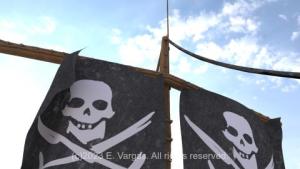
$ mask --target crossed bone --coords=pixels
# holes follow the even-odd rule
[[[147,156],[141,152],[128,168],[121,166],[103,158],[97,155],[102,153],[108,149],[120,143],[141,131],[151,124],[151,118],[155,112],[151,112],[140,120],[131,126],[124,130],[118,134],[100,143],[95,145],[89,150],[86,149],[72,142],[68,139],[62,135],[52,130],[44,125],[40,117],[39,116],[38,123],[38,130],[40,134],[45,140],[51,144],[56,144],[61,143],[74,152],[74,155],[54,160],[44,164],[43,154],[40,151],[39,158],[39,169],[43,169],[49,167],[54,166],[71,163],[81,160],[80,158],[83,153],[87,158],[81,158],[85,161],[89,163],[97,163],[112,169],[140,169],[143,165]]]

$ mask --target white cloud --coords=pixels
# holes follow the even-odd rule
[[[260,68],[265,68],[270,69],[274,63],[275,61],[276,63],[277,57],[273,55],[272,56],[271,48],[270,50],[268,46],[261,46],[258,53],[257,53],[253,62],[253,67]]]
[[[289,53],[288,55],[284,56],[286,54],[282,53],[278,53],[277,55],[281,56],[280,57],[273,65],[273,69],[285,71],[289,71],[300,72],[300,58],[299,60],[300,54],[296,53]]]
[[[217,15],[221,18],[222,22],[219,31],[231,32],[249,34],[256,34],[261,23],[257,21],[257,20],[252,14],[254,11],[263,6],[266,2],[267,1],[251,1],[249,2],[242,0],[231,3],[227,2],[225,3],[223,8],[221,12]]]
[[[197,44],[196,49],[196,53],[197,53],[205,57],[207,57],[214,60],[218,60],[222,57],[223,53],[223,49],[220,46],[213,42],[209,42],[207,43],[201,43]]]
[[[299,53],[289,52],[281,52],[273,50],[267,46],[260,46],[254,42],[244,40],[242,43],[237,41],[241,45],[239,49],[234,44],[232,48],[225,48],[224,52],[230,53],[230,56],[233,56],[233,58],[227,57],[225,58],[231,60],[234,64],[247,66],[251,67],[268,69],[275,70],[283,71],[300,72],[300,64]],[[300,84],[299,80],[284,81],[284,78],[263,76],[262,78],[251,79],[255,81],[253,84],[260,86],[263,91],[267,88],[277,88],[284,92],[289,92],[293,91],[298,88]],[[239,76],[238,80],[242,82],[248,83],[249,82]],[[248,51],[243,48],[247,46],[249,43],[249,47]],[[245,51],[244,55],[242,55],[241,51]],[[231,46],[230,43],[226,46]],[[269,81],[270,83],[266,83]],[[267,79],[268,81],[264,80]]]
[[[198,15],[190,16],[183,18],[178,10],[174,10],[170,16],[170,36],[173,41],[179,44],[187,40],[190,40],[197,45],[197,52],[205,53],[205,56],[216,59],[221,56],[222,49],[212,42],[205,43],[208,33],[215,34],[209,30],[216,29],[226,34],[229,32],[239,32],[252,35],[256,33],[259,27],[260,23],[250,16],[249,13],[254,11],[264,4],[266,2],[256,1],[247,2],[242,0],[234,3],[225,3],[223,10],[218,13],[209,12],[211,13],[203,12]],[[133,66],[155,67],[160,50],[161,37],[166,34],[166,19],[159,21],[159,25],[155,27],[151,26],[146,26],[146,33],[127,38],[122,37],[121,30],[113,31],[112,42],[119,45],[119,55],[120,53],[122,63],[135,65]],[[183,61],[178,60],[179,52],[172,52],[175,50],[171,50],[171,63],[179,66],[181,70],[183,70],[179,63]],[[249,53],[252,49],[245,46],[241,46]],[[232,46],[234,41],[228,45],[228,47]],[[197,43],[201,41],[202,45]],[[244,52],[240,51],[239,54]]]
[[[279,14],[278,17],[283,20],[285,21],[289,21],[288,20],[287,16],[283,14]]]
[[[256,34],[261,23],[252,18],[248,18],[244,16],[240,15],[241,16],[230,16],[227,22],[227,18],[223,18],[222,23],[223,30],[221,28],[220,30],[225,32],[225,33],[229,32],[228,33],[234,32],[235,33],[252,34]]]
[[[171,35],[173,41],[178,42],[178,43],[186,39],[190,38],[194,41],[198,41],[202,39],[203,39],[204,35],[202,35],[210,29],[210,28],[214,27],[220,22],[219,17],[215,14],[211,13],[213,14],[201,13],[200,15],[196,16],[190,16],[187,18],[183,18],[180,14],[178,10],[174,10],[172,15],[170,17],[170,37]],[[163,20],[159,22],[159,27],[152,27],[148,26],[147,28],[150,33],[155,37],[159,39],[161,39],[162,36],[166,34],[166,20]]]
[[[178,65],[180,73],[187,73],[191,72],[191,66],[190,62],[188,62],[186,58],[181,57],[181,59],[179,61],[179,67]]]
[[[285,71],[300,72],[300,64],[299,53],[291,52],[283,52],[277,51],[266,45],[259,45],[256,39],[248,37],[242,37],[244,38],[232,39],[231,38],[230,42],[221,46],[218,45],[213,42],[203,43],[197,45],[197,53],[206,57],[216,60],[224,61],[230,63],[238,65],[251,67]],[[296,84],[300,84],[300,80],[294,80],[288,83],[284,83],[282,78],[269,77],[271,78],[266,78],[274,85],[272,86],[276,88],[280,88],[284,92],[294,91],[295,82],[297,82]],[[264,88],[272,87],[271,84],[266,83],[266,80],[262,79],[252,79],[256,85],[262,86]],[[242,82],[249,83],[250,79],[246,79],[242,76],[238,76],[237,79]]]
[[[148,68],[154,68],[152,63],[156,62],[158,58],[159,54],[160,44],[160,40],[154,38],[152,35],[148,34],[143,34],[145,35],[140,35],[130,38],[125,42],[120,45],[119,52],[121,58],[121,62],[125,64],[128,64],[136,66],[144,65]]]
[[[256,30],[257,31],[260,24],[260,23],[251,19],[247,19],[246,23],[246,27],[249,32],[255,32],[256,34]]]
[[[120,53],[122,63],[129,64],[136,66],[155,67],[160,51],[161,43],[161,39],[165,34],[166,26],[166,20],[161,20],[158,27],[146,26],[147,33],[128,38],[128,39],[121,37],[121,34],[117,34],[116,37],[112,37],[115,39],[124,39],[119,43],[119,55]],[[218,17],[212,14],[202,14],[198,16],[192,17],[192,16],[185,19],[181,17],[178,10],[174,10],[173,13],[170,17],[170,34],[173,41],[180,44],[183,40],[190,39],[194,41],[198,41],[204,37],[204,33],[209,30],[209,28],[216,26],[219,22]],[[173,52],[174,50],[170,52],[172,53],[171,63],[174,63],[173,59],[177,60],[179,55],[179,51]],[[184,61],[180,60],[181,63],[176,65],[180,65],[182,71],[182,65]]]
[[[227,60],[232,63],[235,64],[243,66],[250,66],[252,63],[254,59],[255,54],[259,51],[259,47],[255,41],[255,39],[253,39],[245,37],[245,38],[238,39],[234,39],[230,40],[230,42],[224,46],[224,52],[223,54],[226,59]]]
[[[241,0],[233,3],[227,2],[224,5],[222,12],[224,15],[233,16],[240,15],[244,15],[254,11],[256,9],[260,6],[257,1],[253,1],[250,3],[243,0]]]
[[[231,16],[230,5],[226,5],[229,9],[224,9],[222,13],[200,13],[199,15],[183,18],[180,14],[178,10],[174,10],[172,15],[170,17],[170,35],[173,41],[179,44],[186,40],[192,40],[196,45],[197,42],[205,40],[208,31],[216,28],[220,30],[225,26],[228,30],[235,31],[240,31],[246,33],[252,33],[257,31],[259,23],[250,18],[246,18],[243,16],[233,16],[230,18],[226,18],[229,13]],[[122,63],[128,64],[132,64],[135,66],[143,66],[151,64],[156,64],[160,49],[161,37],[165,35],[166,25],[166,19],[160,21],[158,27],[146,26],[147,33],[135,36],[127,39],[122,37],[118,32],[113,35],[112,38],[114,42],[120,43],[119,52]],[[211,42],[211,43],[197,45],[197,50],[203,53],[205,50],[205,55],[214,59],[223,51]],[[239,9],[241,13],[246,14],[243,9],[252,10],[258,5],[254,4],[243,3],[241,4],[233,4],[234,9]],[[175,52],[171,51],[172,58],[178,59],[179,52]],[[171,58],[171,63],[175,63],[172,60]],[[124,40],[121,43],[120,39]],[[208,52],[204,49],[210,50]]]
[[[294,41],[299,38],[300,34],[300,32],[292,32],[291,38],[289,38],[293,41]]]
[[[261,7],[267,3],[274,2],[278,0],[253,0],[249,1],[243,0],[237,0],[239,1],[231,2],[226,2],[223,7],[222,12],[223,15],[230,16],[236,16],[240,15],[244,16],[248,16],[253,12]]]
[[[230,17],[229,20],[231,25],[230,30],[234,32],[242,32],[244,31],[243,28],[246,24],[246,20],[242,17],[241,16],[237,16],[235,17]]]
[[[187,37],[183,38],[185,39],[189,37],[192,37],[193,41],[198,41],[204,38],[204,37],[203,33],[207,32],[210,28],[217,26],[217,25],[220,21],[220,19],[214,14],[202,14],[197,17],[189,17],[186,21],[186,26],[184,29],[184,30],[186,33]]]
[[[179,10],[174,10],[170,17],[170,36],[173,41],[180,45],[187,42],[195,45],[195,52],[205,57],[238,65],[259,68],[292,71],[300,67],[300,63],[295,61],[297,53],[289,52],[284,52],[278,51],[274,48],[265,44],[260,43],[258,33],[261,23],[259,19],[252,14],[264,4],[275,1],[270,0],[262,1],[247,1],[241,0],[233,3],[225,2],[222,10],[218,12],[202,12],[197,15],[185,17],[181,16]],[[126,39],[117,31],[114,33],[118,36],[113,38],[119,43],[119,52],[122,62],[126,64],[130,64],[136,66],[155,68],[160,50],[161,37],[165,35],[166,31],[166,19],[162,19],[157,26],[145,26],[146,33],[137,35]],[[181,73],[188,73],[199,74],[207,72],[209,66],[199,66],[199,64],[195,64],[189,60],[180,56],[180,52],[171,46],[171,69]],[[279,88],[283,88],[281,80],[275,80],[271,78],[258,78],[253,80],[253,84],[261,86],[264,88],[270,87],[270,83]],[[215,39],[221,36],[223,36],[225,40],[220,43]],[[235,37],[230,39],[225,37]],[[238,80],[243,80],[239,76]],[[231,36],[232,34],[238,36]]]

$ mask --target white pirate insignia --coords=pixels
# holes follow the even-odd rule
[[[104,82],[91,80],[80,80],[73,83],[73,84],[70,88],[70,94],[71,96],[69,101],[62,111],[64,117],[69,117],[66,133],[74,136],[83,144],[85,144],[96,139],[103,139],[105,135],[106,125],[106,120],[112,118],[115,113],[112,108],[111,99],[112,101],[112,92],[110,87]],[[38,130],[40,134],[48,143],[53,144],[61,143],[74,153],[69,156],[44,163],[43,151],[39,153],[39,169],[44,169],[49,167],[72,163],[81,160],[91,164],[96,163],[112,169],[140,169],[143,165],[146,159],[146,155],[141,152],[128,168],[105,159],[98,155],[124,141],[134,135],[143,130],[151,124],[151,119],[155,112],[152,112],[147,115],[126,129],[115,135],[95,145],[88,149],[76,144],[64,136],[46,126],[41,119],[41,117],[38,118]],[[85,154],[86,158],[82,158],[81,154]]]

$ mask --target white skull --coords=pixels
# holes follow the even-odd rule
[[[105,129],[106,125],[105,118],[107,119],[111,118],[114,114],[111,103],[112,97],[112,92],[110,87],[105,83],[100,81],[88,80],[80,80],[75,82],[74,82],[70,88],[70,98],[66,106],[62,111],[64,116],[70,117],[68,127],[66,132],[68,133],[70,132],[83,143],[85,144],[88,142],[98,138],[103,139],[105,134]]]
[[[227,123],[227,127],[223,132],[224,136],[231,142],[232,142],[234,146],[233,149],[233,154],[234,158],[238,160],[242,166],[246,169],[257,169],[256,153],[258,152],[258,149],[255,142],[253,135],[252,130],[247,120],[243,117],[232,112],[227,111],[223,113],[223,115]]]

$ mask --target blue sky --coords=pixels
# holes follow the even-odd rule
[[[82,55],[129,65],[151,69],[155,69],[159,53],[161,37],[166,34],[165,1],[147,1],[143,0],[119,1],[104,0],[100,1],[60,1],[56,0],[50,1],[40,0],[18,1],[14,0],[8,1],[0,0],[0,39],[20,43],[68,52],[74,51],[86,47]],[[212,59],[240,65],[261,68],[300,72],[300,1],[284,0],[225,0],[221,1],[197,0],[170,0],[170,39],[190,50]],[[300,155],[299,116],[300,81],[290,79],[269,77],[238,72],[217,67],[190,58],[171,47],[171,73],[204,88],[234,99],[259,112],[272,118],[282,117],[284,137],[283,144],[286,168],[300,169],[300,164],[298,159]],[[23,58],[0,54],[0,73],[1,77],[0,92],[0,101],[4,104],[2,108],[3,120],[0,124],[0,132],[5,139],[0,141],[1,150],[4,150],[0,157],[5,163],[2,165],[12,168],[20,167],[25,136],[54,76],[58,65]],[[178,106],[179,92],[172,90],[172,109],[174,145],[180,145],[179,126]],[[173,147],[173,166],[182,166],[180,159],[180,146]]]

